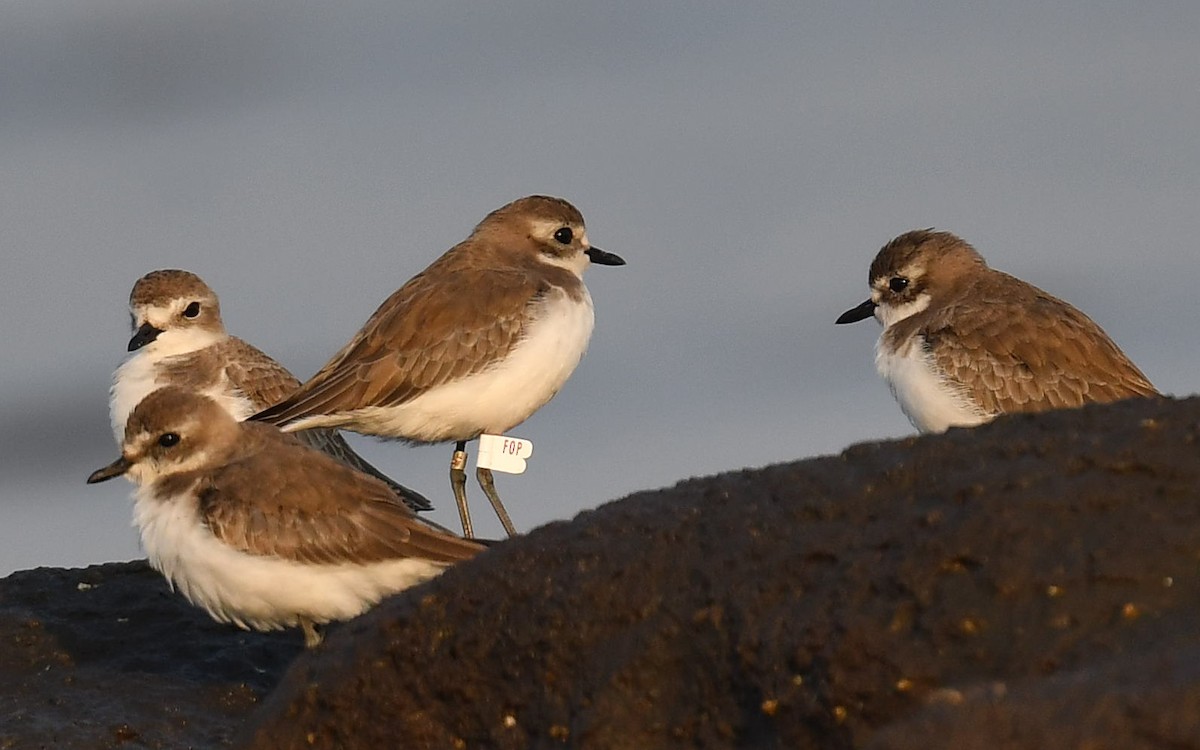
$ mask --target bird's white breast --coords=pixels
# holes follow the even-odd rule
[[[502,433],[521,423],[552,398],[565,383],[584,355],[594,326],[594,314],[592,301],[585,288],[582,299],[576,300],[558,289],[550,294],[529,327],[527,335],[505,358],[496,362],[485,370],[453,382],[435,387],[399,406],[362,408],[338,419],[323,422],[320,418],[299,420],[285,429],[291,430],[321,425],[343,425],[350,429],[371,434],[428,442],[470,439],[481,433]]]
[[[125,426],[131,412],[146,395],[160,387],[157,382],[158,373],[155,361],[141,350],[128,357],[116,370],[110,392],[110,419],[116,442],[120,445],[123,441],[125,434]]]
[[[170,384],[166,371],[166,365],[198,353],[209,346],[214,346],[224,339],[199,331],[184,333],[169,330],[158,337],[155,341],[132,354],[116,369],[110,392],[110,420],[118,446],[123,442],[128,417],[136,406],[153,391]],[[218,378],[214,372],[214,385],[201,392],[214,399],[240,422],[259,409],[222,375]]]
[[[886,381],[904,413],[918,430],[924,433],[939,433],[953,426],[973,426],[988,420],[987,415],[938,371],[931,357],[918,342],[910,340],[896,349],[886,346],[885,337],[881,335],[876,347],[876,368]]]
[[[247,628],[266,630],[297,626],[302,619],[317,623],[354,618],[386,596],[438,575],[445,567],[420,558],[405,558],[363,565],[350,563],[317,565],[300,563],[269,556],[256,556],[239,551],[217,540],[198,516],[194,497],[189,494],[171,498],[158,498],[151,485],[142,485],[135,493],[134,520],[150,563],[192,603],[207,610],[214,619]]]

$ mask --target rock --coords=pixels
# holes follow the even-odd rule
[[[215,623],[203,612],[168,590],[165,580],[143,561],[65,570],[44,568],[15,573],[0,581],[0,748],[98,749],[103,748],[207,748],[228,745],[232,733],[303,647],[299,634],[253,634]]]
[[[323,647],[299,658],[235,744],[245,748],[526,747],[898,748],[965,747],[1200,747],[1200,668],[1195,640],[1200,611],[1200,398],[1183,401],[1145,400],[1043,415],[1009,417],[978,429],[851,448],[839,456],[685,481],[673,488],[639,494],[508,542],[333,632]]]
[[[378,748],[382,747],[781,748],[1200,748],[1200,422],[1200,399],[1139,401],[999,421],[977,429],[851,448],[836,456],[682,482],[673,488],[644,492],[502,544],[328,633],[325,645],[304,653],[298,633],[254,634],[216,623],[175,593],[143,563],[26,571],[0,581],[0,748]]]

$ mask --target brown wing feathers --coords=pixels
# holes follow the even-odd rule
[[[986,290],[972,290],[973,299],[994,298],[998,302],[971,315],[956,313],[956,305],[948,305],[922,325],[927,347],[935,361],[951,380],[966,388],[985,411],[994,414],[1021,411],[1040,411],[1157,394],[1152,385],[1091,319],[1072,306],[1022,282],[1023,294],[1003,298],[988,295]]]
[[[274,403],[292,393],[299,387],[300,383],[287,369],[261,351],[240,339],[231,336],[222,346],[229,348],[219,353],[223,360],[226,373],[232,385],[240,390],[255,404],[269,404]]]
[[[483,370],[508,353],[521,339],[525,322],[524,308],[517,306],[521,313],[497,316],[484,313],[497,295],[528,302],[536,299],[540,291],[536,277],[518,272],[493,273],[463,272],[435,290],[420,275],[386,301],[351,342],[293,395],[256,415],[255,419],[280,425],[310,415],[354,410],[366,406],[391,406],[401,404],[436,386],[451,382]],[[462,302],[477,304],[477,316],[463,316]]]
[[[309,563],[376,562],[404,557],[417,557],[447,564],[471,557],[483,547],[423,523],[379,481],[353,471],[321,453],[289,443],[264,441],[263,445],[211,474],[198,489],[201,517],[219,540],[244,552]]]

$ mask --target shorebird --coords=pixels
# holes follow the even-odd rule
[[[1042,411],[1158,394],[1149,381],[1096,323],[1071,305],[1013,276],[991,269],[973,247],[953,234],[930,229],[907,232],[882,247],[870,267],[871,298],[837,318],[837,324],[852,323],[873,316],[884,326],[876,347],[876,365],[907,417],[922,432],[941,432],[952,426],[975,426],[1005,413]]]
[[[223,323],[217,295],[199,276],[184,270],[156,270],[137,280],[130,294],[129,306],[134,332],[128,344],[129,357],[115,371],[110,396],[110,417],[118,446],[124,438],[126,420],[133,408],[153,390],[172,384],[211,396],[239,421],[292,393],[301,383],[288,370],[260,350],[227,332]],[[343,437],[333,430],[314,430],[301,434],[304,441],[356,469],[383,480],[415,511],[428,511],[433,507],[423,495],[390,479],[352,450]]]
[[[584,355],[594,324],[593,302],[581,276],[589,264],[624,265],[623,258],[590,245],[582,215],[569,202],[553,197],[529,196],[489,213],[470,235],[391,295],[337,354],[295,393],[252,417],[291,431],[317,427],[338,428],[417,443],[456,442],[449,475],[466,537],[474,536],[465,491],[466,442],[484,434],[500,434],[520,424],[557,394]],[[495,489],[491,470],[479,467],[476,477],[510,537],[516,531]]]
[[[123,475],[139,486],[134,495],[134,520],[151,565],[192,603],[203,608],[215,619],[257,631],[301,626],[308,648],[320,643],[319,624],[356,617],[386,597],[439,574],[445,567],[476,555],[483,547],[417,517],[381,480],[356,471],[266,424],[238,421],[213,399],[193,390],[170,386],[152,392],[134,408],[128,419],[120,458],[88,476],[89,485]]]

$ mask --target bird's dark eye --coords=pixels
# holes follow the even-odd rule
[[[180,442],[180,437],[177,433],[169,432],[161,435],[158,439],[158,444],[166,449],[174,446]]]
[[[904,290],[909,285],[909,279],[902,277],[894,277],[890,279],[888,286],[892,292],[898,293]]]
[[[555,240],[564,245],[570,244],[574,236],[572,231],[568,226],[557,229],[553,236]]]
[[[183,315],[188,318],[196,318],[200,313],[201,309],[200,302],[194,301],[187,306],[183,312]]]

